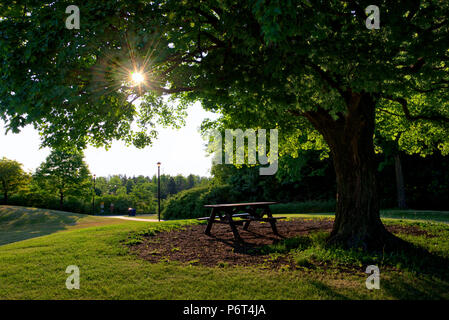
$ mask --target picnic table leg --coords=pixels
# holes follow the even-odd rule
[[[232,219],[232,212],[226,210],[225,214],[228,220],[228,222],[234,235],[235,240],[238,241],[242,241],[242,240],[234,223]]]
[[[276,220],[272,219],[274,220],[270,220],[270,224],[272,228],[273,232],[275,235],[279,235],[279,234],[277,230],[276,224]],[[273,218],[272,215],[270,208],[267,205],[264,210],[267,215],[268,218]]]
[[[243,228],[243,230],[247,230],[250,224],[251,220],[247,220],[244,225]],[[256,212],[252,208],[248,208],[250,209],[247,209],[249,213],[253,216],[255,216]]]
[[[218,214],[220,221],[224,221],[225,219],[225,218],[220,210],[218,210]]]
[[[216,209],[214,208],[212,208],[211,214],[206,228],[205,233],[206,235],[210,235],[210,230],[211,232],[212,225],[214,222],[216,214]]]

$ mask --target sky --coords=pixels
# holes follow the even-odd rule
[[[185,126],[178,130],[169,128],[158,128],[159,135],[157,140],[150,146],[143,149],[138,149],[134,147],[127,147],[121,142],[114,142],[108,152],[103,148],[88,147],[85,151],[85,160],[92,174],[99,176],[105,176],[117,174],[125,174],[129,176],[152,176],[157,173],[157,162],[161,161],[161,174],[167,174],[174,175],[181,174],[185,176],[192,174],[203,176],[210,176],[210,171],[212,158],[205,152],[205,143],[198,130],[204,118],[216,119],[217,115],[213,113],[204,111],[198,102],[188,109],[188,115]],[[18,134],[9,133],[5,136],[4,122],[0,122],[0,156],[15,160],[23,164],[24,170],[33,171],[45,160],[51,150],[47,148],[40,149],[40,138],[38,132],[31,126],[27,126]]]

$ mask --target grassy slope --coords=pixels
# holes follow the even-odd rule
[[[381,290],[368,291],[365,286],[366,274],[361,266],[348,273],[343,273],[337,268],[311,270],[279,271],[240,267],[234,268],[209,268],[198,266],[182,266],[174,262],[151,264],[129,254],[124,242],[132,234],[155,228],[169,228],[194,222],[188,221],[154,223],[126,221],[118,219],[110,219],[117,220],[117,224],[96,226],[53,233],[49,235],[0,246],[0,299],[405,299],[448,298],[449,284],[438,277],[418,274],[407,271],[381,271]],[[449,229],[448,225],[424,223],[420,226],[434,231],[437,237],[429,239],[422,236],[408,236],[407,240],[416,242],[433,250],[449,252],[448,236]],[[65,288],[65,282],[68,275],[64,271],[68,265],[78,265],[81,273],[80,290],[69,290]]]
[[[60,231],[99,225],[117,223],[114,219],[105,218],[65,212],[52,210],[41,209],[10,206],[0,206],[0,245],[14,242],[45,235]]]

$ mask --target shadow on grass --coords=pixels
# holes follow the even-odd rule
[[[218,241],[223,243],[233,248],[234,252],[251,255],[290,255],[298,266],[315,267],[324,264],[337,268],[360,270],[360,266],[377,265],[381,268],[387,268],[394,271],[407,271],[418,274],[433,277],[449,284],[449,255],[441,252],[431,252],[425,247],[409,242],[397,237],[398,246],[388,251],[368,251],[360,249],[347,249],[327,244],[328,232],[317,232],[314,228],[310,228],[311,234],[281,239],[268,235],[248,231],[254,238],[261,239],[272,244],[257,244],[213,237]],[[448,241],[441,236],[441,241]]]
[[[41,209],[10,206],[0,206],[0,245],[4,245],[10,243],[50,234],[62,230],[66,229],[66,226],[75,225],[82,215],[58,211]]]
[[[395,298],[405,300],[437,300],[448,299],[449,293],[449,286],[447,282],[445,283],[439,279],[431,278],[433,279],[418,277],[409,277],[404,279],[404,277],[396,277],[384,280],[381,279],[380,283],[381,289],[386,291],[390,295]]]
[[[314,288],[320,292],[320,296],[322,296],[326,298],[333,299],[346,300],[350,299],[350,298],[342,294],[337,292],[336,290],[325,284],[319,281],[315,280],[309,282]]]

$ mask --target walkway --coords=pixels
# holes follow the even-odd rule
[[[126,216],[103,216],[101,217],[109,218],[113,218],[127,220],[137,221],[152,222],[160,222],[156,219],[150,219],[138,218]],[[163,221],[165,220],[161,220],[161,222]]]

